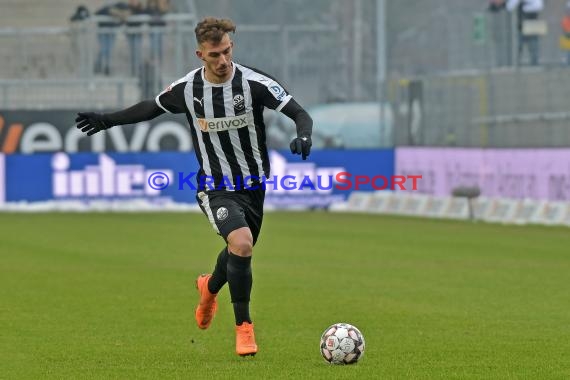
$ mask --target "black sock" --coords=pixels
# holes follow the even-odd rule
[[[234,302],[233,305],[234,313],[235,317],[236,325],[240,325],[244,322],[252,323],[249,311],[249,302]]]
[[[227,269],[227,279],[230,290],[231,300],[234,306],[234,312],[236,323],[236,325],[240,325],[245,321],[251,323],[251,319],[249,313],[249,307],[250,295],[252,287],[251,257],[243,257],[235,255],[230,252],[228,256]]]
[[[208,283],[208,288],[209,292],[216,295],[227,281],[227,272],[228,254],[227,247],[225,247],[218,256],[217,261],[214,270],[210,279]]]

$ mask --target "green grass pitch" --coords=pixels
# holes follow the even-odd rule
[[[267,213],[260,241],[254,252],[254,280],[252,311],[260,353],[252,359],[235,356],[233,317],[227,286],[220,293],[220,309],[210,329],[202,332],[194,325],[193,312],[197,299],[193,281],[198,274],[210,271],[224,242],[215,235],[205,217],[199,214],[0,214],[0,378],[13,379],[67,378],[132,379],[242,379],[566,379],[570,378],[570,229],[535,226],[511,226],[363,215],[316,213]],[[347,322],[356,325],[366,337],[366,352],[360,363],[352,366],[330,366],[321,359],[318,348],[321,331],[334,322]]]

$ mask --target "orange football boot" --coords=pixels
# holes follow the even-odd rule
[[[210,293],[208,289],[208,282],[212,275],[210,274],[201,274],[196,281],[196,287],[200,295],[200,300],[195,312],[196,321],[200,329],[207,329],[210,325],[214,317],[217,310],[217,302],[216,298],[217,294]]]
[[[244,322],[242,323],[244,324],[236,326],[236,353],[241,356],[253,356],[257,353],[258,349],[255,339],[254,330],[253,331],[254,326],[252,323]]]

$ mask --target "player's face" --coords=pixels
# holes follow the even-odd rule
[[[196,51],[196,55],[203,61],[205,66],[208,80],[217,83],[221,83],[226,81],[231,77],[232,71],[232,53],[233,43],[228,35],[226,33],[218,45],[208,41],[204,42],[200,45],[200,49]]]

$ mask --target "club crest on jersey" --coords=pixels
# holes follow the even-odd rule
[[[240,94],[238,94],[233,97],[233,104],[235,109],[241,111],[239,110],[243,110],[245,107],[245,102],[244,97]]]
[[[220,207],[216,212],[216,216],[219,221],[221,221],[225,220],[228,216],[229,213],[226,207]]]

